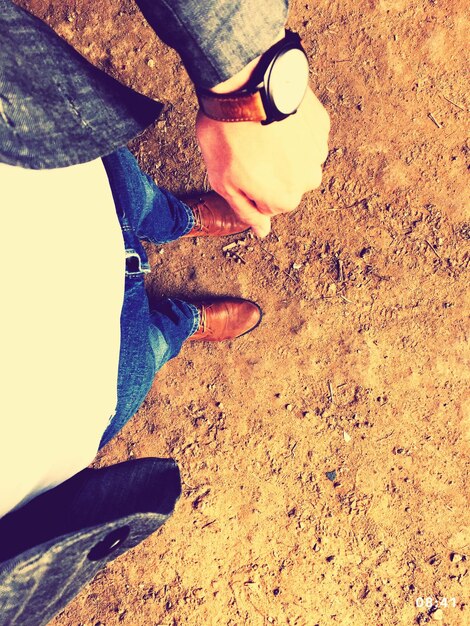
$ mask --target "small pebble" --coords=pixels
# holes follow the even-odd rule
[[[451,562],[455,563],[456,562],[460,562],[462,559],[462,555],[461,555],[457,553],[453,553],[451,556]]]
[[[290,412],[293,410],[293,405],[291,404],[287,404],[285,407],[286,410]]]
[[[148,67],[153,68],[155,67],[155,60],[151,58],[149,59],[148,59],[146,63],[147,63]]]
[[[351,441],[351,436],[345,431],[344,430],[343,435],[344,441],[347,443]]]
[[[218,408],[223,409],[224,407],[223,403],[221,402],[217,402],[216,405]]]
[[[326,472],[326,476],[330,481],[334,481],[335,480],[337,475],[335,470],[331,471]]]
[[[436,621],[442,621],[444,616],[443,610],[439,608],[433,613],[432,614],[432,619]]]
[[[303,413],[303,417],[308,419],[309,417],[310,419],[311,413],[308,411],[304,411]]]

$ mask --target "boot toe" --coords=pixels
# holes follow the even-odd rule
[[[200,312],[201,321],[198,330],[189,338],[190,340],[215,341],[221,341],[233,339],[241,336],[251,331],[259,325],[262,317],[262,313],[260,307],[255,303],[248,300],[233,298],[229,298],[221,300],[211,300],[196,304]]]
[[[239,337],[255,329],[260,324],[262,316],[261,308],[255,303],[251,301],[245,300],[246,301],[241,301],[238,308],[237,317],[239,321],[236,337]]]

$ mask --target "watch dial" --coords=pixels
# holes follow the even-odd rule
[[[276,108],[283,114],[287,115],[295,112],[302,101],[306,91],[308,84],[309,71],[307,58],[301,50],[297,49],[289,49],[278,57],[273,64],[269,77],[269,84],[268,91],[271,99]]]

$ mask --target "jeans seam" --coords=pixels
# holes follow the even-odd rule
[[[194,305],[186,302],[187,306],[192,310],[194,318],[193,319],[193,324],[190,330],[188,337],[189,337],[195,333],[198,329],[200,324],[200,312],[198,308]]]
[[[186,212],[188,219],[188,224],[187,226],[180,236],[181,237],[185,235],[190,232],[193,228],[195,224],[195,217],[193,212],[191,208],[186,204],[182,202],[182,204]]]
[[[147,239],[156,245],[163,245],[177,240],[185,235],[191,231],[195,224],[195,218],[192,210],[189,206],[182,202],[180,202],[185,212],[188,219],[188,223],[181,233],[176,236],[169,239],[161,240],[157,241],[152,239]],[[142,238],[139,234],[139,238],[143,239]]]

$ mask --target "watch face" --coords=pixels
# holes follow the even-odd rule
[[[306,56],[302,50],[295,48],[291,48],[279,54],[272,65],[269,74],[267,89],[270,100],[277,110],[283,115],[289,115],[295,112],[302,101],[308,85],[309,72],[308,63]]]

